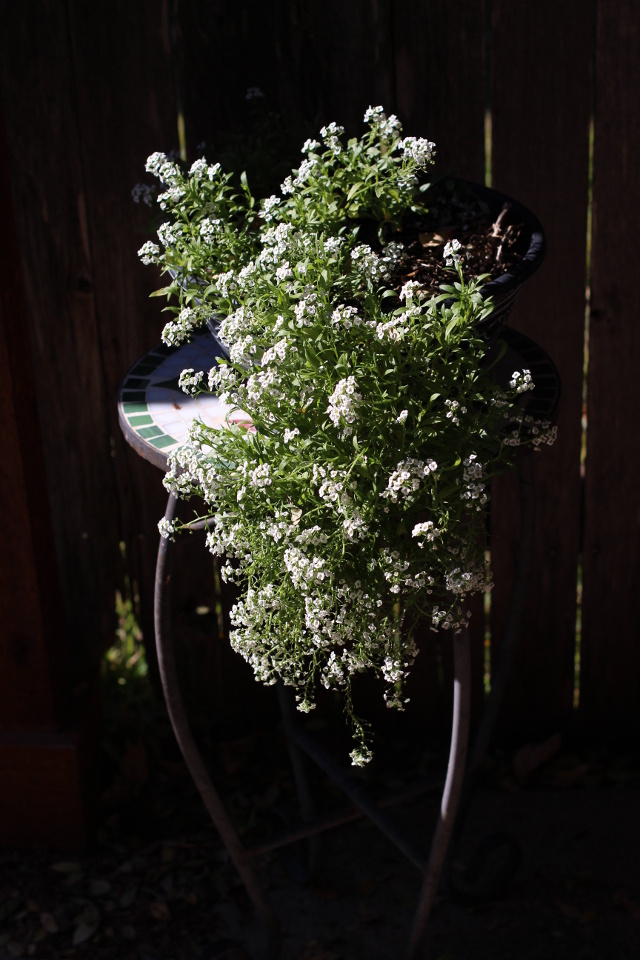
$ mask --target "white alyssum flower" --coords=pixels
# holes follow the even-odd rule
[[[141,259],[143,264],[147,265],[158,262],[160,258],[160,247],[151,241],[146,241],[138,251],[138,255]]]
[[[165,248],[175,246],[179,241],[181,239],[183,230],[181,224],[172,224],[169,222],[164,222],[158,229],[157,234],[160,241]]]
[[[182,391],[192,396],[196,396],[202,388],[202,382],[204,378],[204,371],[196,371],[192,368],[187,368],[181,372],[179,379],[179,386]]]
[[[353,326],[359,326],[364,323],[363,319],[359,316],[357,307],[340,304],[334,310],[331,316],[332,323],[336,326],[341,326],[345,329],[349,329]]]
[[[297,352],[297,347],[288,343],[287,339],[280,339],[275,345],[264,352],[261,359],[261,366],[267,366],[272,363],[285,360],[287,350]]]
[[[191,178],[198,179],[202,178],[207,173],[208,167],[207,162],[203,157],[193,162],[189,170],[189,175]]]
[[[281,283],[293,276],[289,261],[285,261],[276,271],[276,282]]]
[[[272,212],[281,202],[281,198],[273,194],[272,196],[263,200],[262,207],[262,217],[267,222],[273,219],[274,213]]]
[[[534,389],[535,385],[532,378],[530,370],[524,369],[521,371],[514,371],[511,379],[509,385],[518,394]]]
[[[325,140],[335,136],[341,136],[344,132],[344,127],[332,121],[331,123],[321,128],[320,133],[321,137]]]
[[[369,245],[362,244],[353,248],[351,252],[351,260],[355,270],[361,275],[376,281],[384,278],[388,274],[387,266],[374,252]]]
[[[435,525],[433,521],[427,521],[417,524],[413,527],[412,534],[412,538],[422,537],[423,541],[418,544],[421,549],[424,545],[424,542],[433,542],[435,538],[441,536],[441,531]]]
[[[457,239],[453,239],[445,244],[443,255],[447,266],[451,267],[460,265],[463,256],[458,252],[463,248],[461,244]]]
[[[357,390],[357,383],[354,376],[350,376],[339,381],[329,399],[329,405],[326,411],[335,427],[343,426],[343,421],[350,425],[357,419],[357,411],[362,401],[362,396]]]
[[[385,118],[385,114],[384,107],[379,105],[375,107],[369,106],[364,115],[363,119],[365,123],[376,123]]]
[[[493,387],[479,363],[483,348],[473,329],[480,311],[476,285],[462,277],[463,249],[453,244],[445,251],[460,275],[452,299],[459,303],[459,319],[449,332],[443,364],[440,318],[448,323],[447,309],[426,301],[428,292],[398,269],[406,252],[395,240],[378,248],[364,244],[351,232],[349,187],[359,179],[357,202],[363,216],[387,211],[391,237],[410,208],[421,205],[416,172],[433,158],[431,141],[402,137],[399,120],[372,106],[366,113],[367,132],[354,144],[335,123],[304,145],[299,167],[285,181],[282,194],[255,205],[217,166],[196,159],[187,176],[169,155],[152,155],[147,166],[160,181],[167,215],[157,242],[140,251],[144,261],[176,269],[173,313],[164,333],[165,343],[178,344],[211,317],[229,358],[216,360],[207,375],[188,367],[179,380],[190,395],[208,386],[232,412],[227,423],[212,427],[198,420],[171,458],[165,488],[184,498],[203,497],[208,518],[207,547],[221,559],[221,577],[239,588],[239,598],[231,612],[231,643],[265,684],[281,679],[296,690],[299,710],[312,711],[314,684],[344,692],[349,713],[351,677],[371,668],[384,678],[386,705],[404,709],[403,683],[417,652],[410,635],[425,610],[435,628],[457,632],[465,627],[464,599],[475,589],[485,589],[483,557],[478,538],[491,478],[508,462],[509,449],[523,443],[536,449],[555,440],[555,427],[527,416],[513,400],[529,382],[522,370],[505,391]],[[351,714],[357,741],[353,759],[364,764],[371,756],[364,728]],[[164,520],[160,531],[170,537],[182,524]],[[401,300],[386,300],[382,285],[396,287]]]
[[[378,127],[381,138],[386,139],[391,139],[396,137],[402,132],[402,124],[396,115],[392,114],[387,118],[382,119]]]
[[[384,267],[386,274],[392,273],[402,259],[404,252],[404,246],[401,242],[391,241],[384,248],[381,255],[380,260]]]
[[[310,293],[303,299],[296,303],[294,310],[297,326],[300,327],[310,326],[315,319],[318,309],[319,302],[316,294]]]
[[[204,317],[198,310],[190,307],[183,307],[180,311],[175,321],[172,321],[166,324],[162,333],[162,339],[165,344],[169,346],[176,346],[187,340],[193,331],[202,324]]]
[[[249,482],[251,486],[257,489],[263,489],[272,484],[271,471],[271,466],[267,463],[259,465],[252,470],[248,471]]]
[[[460,567],[456,567],[446,575],[445,581],[446,589],[450,592],[458,595],[483,591],[485,587],[484,570],[464,570]]]
[[[400,300],[406,300],[407,302],[411,302],[416,299],[425,295],[424,289],[418,281],[410,280],[402,286],[399,296]]]
[[[171,539],[176,530],[173,522],[164,516],[157,524],[160,535],[163,539]]]
[[[402,313],[396,316],[392,316],[388,321],[380,322],[375,326],[376,337],[382,341],[386,340],[396,342],[400,341],[408,334],[409,330],[408,322],[411,316],[407,313]]]
[[[448,407],[448,411],[446,417],[451,420],[454,425],[459,425],[460,421],[459,416],[467,413],[467,408],[461,405],[458,401],[448,399],[444,401],[446,406]]]
[[[211,244],[215,242],[222,232],[221,221],[219,218],[212,219],[206,216],[201,222],[199,228],[199,233],[204,242]]]
[[[435,143],[431,142],[424,138],[406,137],[401,143],[404,153],[405,158],[412,160],[418,167],[424,167],[431,161],[435,152]]]
[[[397,464],[396,470],[392,472],[388,480],[387,489],[380,496],[396,502],[401,498],[406,498],[420,489],[422,480],[437,471],[438,465],[435,460],[424,461],[413,458],[407,458]]]
[[[327,569],[325,560],[320,557],[308,557],[304,551],[296,547],[289,547],[284,553],[284,563],[294,585],[304,593],[308,592],[313,581],[321,582],[331,578],[331,572]]]
[[[182,182],[182,174],[178,165],[172,161],[163,152],[156,152],[147,159],[145,168],[147,172],[151,173],[156,176],[164,183],[168,185],[176,185]]]
[[[181,199],[186,195],[186,189],[183,185],[179,184],[170,187],[168,190],[162,193],[157,197],[157,201],[160,207],[163,211],[167,209],[167,206],[176,206]]]

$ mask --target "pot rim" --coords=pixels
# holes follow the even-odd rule
[[[547,246],[544,231],[539,220],[529,209],[509,195],[493,188],[460,178],[455,178],[455,182],[465,184],[481,200],[490,204],[500,202],[500,207],[506,202],[511,203],[511,209],[531,231],[531,235],[527,252],[519,262],[504,273],[490,281],[479,289],[484,299],[492,295],[496,299],[501,298],[519,286],[539,268],[546,255]]]

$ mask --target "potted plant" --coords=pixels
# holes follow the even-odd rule
[[[293,686],[300,711],[313,710],[316,684],[342,691],[356,742],[351,762],[363,765],[371,756],[369,730],[353,709],[351,686],[353,675],[371,669],[385,679],[387,706],[404,709],[403,685],[417,652],[412,633],[418,619],[427,617],[435,630],[461,631],[467,624],[466,596],[488,588],[479,540],[491,477],[511,466],[518,447],[553,443],[556,428],[525,415],[518,400],[534,386],[528,370],[515,370],[508,383],[498,383],[490,371],[497,349],[491,345],[521,283],[542,258],[544,242],[538,224],[524,209],[459,182],[432,184],[424,176],[435,148],[428,140],[402,136],[399,121],[378,107],[365,112],[366,134],[344,143],[342,128],[332,123],[303,145],[304,161],[283,183],[281,194],[257,202],[244,175],[236,188],[231,174],[200,159],[186,173],[160,153],[150,157],[146,168],[164,184],[157,201],[170,217],[158,230],[160,245],[145,243],[139,255],[170,275],[171,283],[159,290],[173,316],[163,331],[164,342],[175,346],[207,322],[227,352],[209,373],[185,369],[180,382],[185,392],[219,391],[247,420],[216,431],[196,421],[187,442],[173,457],[164,485],[180,497],[202,496],[212,522],[206,544],[225,560],[221,574],[238,585],[242,594],[231,612],[231,644],[252,666],[259,681]],[[163,536],[175,536],[181,524],[164,520],[158,525]]]

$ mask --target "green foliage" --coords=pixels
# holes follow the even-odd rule
[[[209,372],[184,370],[180,385],[189,394],[215,389],[230,409],[226,428],[217,431],[195,422],[188,441],[174,457],[165,485],[182,497],[201,496],[214,523],[207,540],[210,551],[227,557],[222,576],[239,584],[243,595],[231,612],[232,642],[265,684],[279,679],[296,688],[300,710],[312,710],[316,683],[341,690],[359,743],[351,758],[359,765],[371,757],[365,727],[355,716],[351,699],[351,677],[369,669],[385,678],[387,705],[403,709],[403,684],[417,652],[411,633],[419,617],[428,617],[434,629],[462,630],[466,624],[465,596],[485,587],[484,559],[478,547],[489,478],[509,466],[513,448],[526,441],[535,447],[553,441],[553,429],[523,416],[515,400],[533,385],[528,371],[515,371],[508,390],[499,389],[485,368],[486,349],[477,325],[493,308],[479,293],[483,278],[465,279],[460,244],[454,240],[444,250],[454,281],[429,300],[418,282],[408,281],[398,294],[392,278],[405,253],[396,236],[405,218],[421,208],[423,196],[416,173],[432,160],[433,143],[401,136],[398,120],[370,107],[366,134],[343,145],[337,124],[321,129],[322,144],[308,140],[303,149],[307,157],[282,186],[283,197],[269,197],[257,209],[245,177],[239,194],[218,166],[196,161],[187,178],[160,154],[147,163],[169,187],[159,200],[174,217],[159,230],[165,253],[143,248],[142,256],[172,272],[173,283],[159,292],[178,298],[177,318],[165,327],[164,341],[177,344],[208,317],[215,320],[230,357]],[[173,536],[180,527],[165,520],[159,525],[163,536]],[[363,225],[376,240],[376,250],[359,240]]]

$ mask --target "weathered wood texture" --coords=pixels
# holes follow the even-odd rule
[[[38,421],[31,354],[27,328],[27,316],[5,144],[3,118],[0,109],[0,411],[0,500],[3,505],[4,534],[0,570],[0,730],[20,727],[54,729],[62,722],[68,686],[68,654],[59,589],[41,435]]]
[[[36,388],[68,631],[76,658],[86,650],[86,637],[104,635],[111,617],[117,538],[107,541],[105,530],[118,531],[116,491],[107,424],[108,403],[101,354],[80,147],[81,136],[74,107],[76,95],[66,16],[59,4],[45,2],[35,7],[2,6],[2,81],[7,137],[34,360]]]
[[[404,1],[392,5],[396,100],[397,110],[408,134],[428,137],[436,143],[436,171],[443,173],[448,172],[480,183],[484,182],[485,50],[485,0],[435,0],[426,4]]]
[[[116,386],[130,364],[159,338],[159,302],[146,300],[156,278],[137,262],[135,250],[151,235],[148,209],[129,200],[150,151],[178,147],[174,77],[183,104],[189,157],[217,129],[235,127],[249,86],[261,87],[271,107],[318,125],[334,119],[355,133],[367,106],[381,102],[399,114],[407,132],[436,140],[439,169],[483,181],[486,72],[485,1],[359,0],[316,5],[296,0],[222,2],[218,0],[118,0],[106,8],[73,0],[19,6],[0,0],[2,18],[0,79],[39,414],[60,579],[75,666],[109,638],[113,624],[113,593],[120,574],[119,539],[126,542],[134,575],[141,583],[145,632],[149,636],[157,519],[165,505],[159,475],[124,445],[115,418]],[[545,225],[550,249],[543,270],[525,286],[512,323],[539,342],[558,364],[563,386],[557,446],[536,458],[537,530],[535,573],[520,654],[502,717],[504,737],[542,736],[564,726],[571,717],[577,564],[580,534],[579,466],[592,9],[591,0],[493,2],[491,32],[493,147],[493,183],[531,207]],[[621,278],[633,251],[632,220],[639,199],[633,177],[637,76],[638,15],[629,1],[600,5],[596,130],[596,200],[586,508],[582,714],[596,724],[637,715],[638,619],[631,602],[638,563],[633,469],[624,470],[633,442],[631,382],[638,351],[631,296]],[[512,476],[493,485],[492,550],[494,564],[493,635],[496,650],[505,621],[518,534],[517,480]],[[450,665],[446,649],[426,630],[414,678],[417,717],[430,722],[449,713]],[[210,568],[195,561],[184,567],[180,597],[195,602]],[[482,616],[479,603],[475,618],[476,706],[482,702]],[[176,11],[176,39],[172,47],[170,10]],[[614,469],[621,475],[612,497],[610,484]]]
[[[580,717],[591,732],[637,735],[640,719],[640,614],[638,604],[638,584],[640,576],[640,500],[638,492],[638,371],[640,364],[640,329],[635,279],[637,272],[637,226],[640,219],[640,189],[637,160],[640,149],[640,7],[627,2],[598,3],[596,77],[593,250],[591,283],[592,303],[590,333],[584,552],[584,601]]]
[[[59,849],[79,848],[87,841],[90,807],[87,797],[95,739],[95,723],[81,715],[73,701],[67,641],[56,560],[41,433],[38,415],[24,288],[6,152],[2,112],[0,108],[0,411],[0,498],[3,505],[4,531],[0,581],[0,845],[27,846],[42,842]]]
[[[569,0],[561,5],[548,0],[524,0],[518,4],[493,0],[492,49],[493,186],[517,198],[539,216],[548,238],[548,255],[539,273],[526,284],[510,322],[545,348],[558,366],[563,390],[558,420],[559,439],[554,447],[535,455],[536,535],[534,570],[521,644],[502,713],[502,735],[510,740],[549,734],[566,725],[572,710],[576,607],[576,581],[580,525],[580,477],[581,399],[585,285],[588,147],[592,29],[591,0]],[[516,475],[510,475],[494,483],[491,525],[494,578],[492,641],[496,652],[504,629],[513,578],[519,530]]]
[[[131,573],[140,586],[143,631],[153,657],[152,606],[158,519],[163,515],[166,499],[159,471],[143,461],[125,442],[117,422],[117,388],[128,368],[158,341],[164,321],[163,301],[147,299],[159,280],[156,270],[141,265],[136,250],[148,239],[155,238],[154,214],[146,205],[132,203],[131,190],[136,183],[151,179],[145,172],[145,160],[154,150],[174,151],[178,143],[172,74],[167,0],[157,4],[156,0],[116,1],[98,15],[93,7],[77,0],[69,0],[69,39],[75,79],[75,95],[78,126],[83,132],[79,147],[86,201],[87,234],[91,252],[92,282],[98,328],[101,375],[104,385],[103,434],[108,436],[118,509],[118,527],[107,533],[116,549],[119,538],[127,545]],[[189,568],[195,579],[202,581],[205,569]],[[112,573],[110,602],[112,610],[116,579]]]
[[[216,129],[233,130],[245,113],[247,89],[257,87],[265,94],[267,106],[290,117],[308,120],[318,126],[333,120],[344,125],[350,134],[359,130],[364,110],[371,104],[391,97],[392,73],[389,39],[389,5],[383,0],[360,0],[347,4],[334,0],[321,5],[282,0],[269,4],[257,4],[249,0],[224,5],[214,0],[181,0],[179,11],[181,46],[180,73],[188,141],[191,152],[200,141],[215,140]]]

